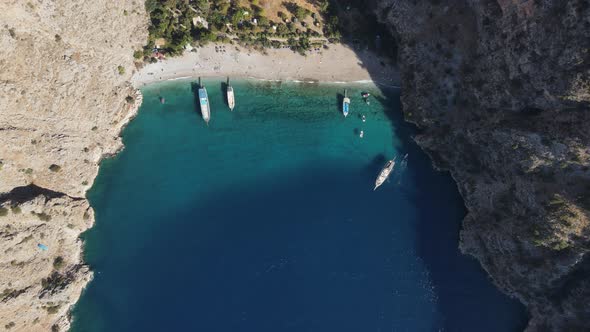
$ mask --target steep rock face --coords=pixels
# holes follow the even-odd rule
[[[527,306],[531,316],[528,329],[532,331],[553,330],[590,330],[590,307],[586,304],[590,295],[590,129],[590,2],[586,0],[567,1],[555,0],[471,0],[447,1],[377,0],[375,6],[379,20],[388,25],[399,42],[398,60],[402,74],[403,87],[402,96],[405,118],[422,128],[416,140],[431,157],[437,167],[450,170],[457,183],[468,210],[461,236],[461,250],[477,258],[503,291],[518,298]]]
[[[34,331],[65,330],[69,325],[67,314],[70,306],[77,301],[82,289],[91,278],[88,268],[81,263],[81,244],[78,235],[93,224],[93,213],[83,194],[91,186],[98,169],[98,163],[103,156],[114,153],[122,147],[118,133],[137,109],[142,99],[128,83],[134,70],[133,51],[143,45],[147,37],[147,19],[142,1],[124,0],[117,1],[99,0],[84,2],[64,0],[39,0],[29,1],[5,0],[0,2],[0,158],[0,298],[0,327],[16,331]]]

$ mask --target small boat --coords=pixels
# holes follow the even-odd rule
[[[347,96],[347,90],[345,90],[344,93],[344,95],[342,109],[344,115],[346,118],[349,112],[350,99]]]
[[[160,103],[163,104],[165,103],[165,98],[161,96],[159,98]]]
[[[230,84],[229,80],[229,76],[227,79],[226,93],[227,95],[227,100],[230,111],[234,111],[233,110],[235,106],[235,100],[233,88]]]
[[[359,137],[362,138],[364,137],[364,132],[362,129],[359,134]]]
[[[370,95],[368,92],[362,92],[362,97],[364,100],[366,104],[370,104],[370,103],[368,99]]]
[[[362,122],[365,122],[366,120],[366,119],[365,115],[362,115]]]
[[[395,165],[395,158],[393,159],[388,161],[381,171],[380,172],[376,180],[374,190],[375,190],[385,182],[385,181],[389,176]]]
[[[205,87],[201,84],[201,80],[199,77],[199,86],[198,93],[200,108],[203,120],[208,124],[210,120],[210,111],[208,97],[207,91]]]

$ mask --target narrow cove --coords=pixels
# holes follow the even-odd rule
[[[457,189],[448,174],[434,172],[427,158],[410,139],[411,129],[399,119],[399,93],[395,90],[380,90],[369,84],[346,85],[351,101],[351,114],[345,119],[340,112],[341,85],[267,82],[243,80],[234,82],[237,107],[231,113],[224,104],[220,78],[206,80],[213,117],[208,127],[201,121],[188,80],[149,85],[143,88],[144,100],[138,116],[124,132],[125,150],[113,159],[104,161],[89,197],[96,214],[96,225],[85,234],[85,259],[96,273],[75,309],[72,331],[438,331],[517,331],[526,327],[524,308],[497,290],[474,259],[460,254],[457,248],[460,223],[465,211]],[[373,182],[386,159],[409,153],[407,168],[398,167],[387,182],[374,193]],[[363,104],[359,93],[366,90],[373,94],[370,105]],[[166,97],[166,104],[160,104],[158,96]]]

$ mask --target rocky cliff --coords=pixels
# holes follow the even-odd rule
[[[387,25],[399,44],[398,62],[402,72],[404,117],[422,129],[416,140],[432,158],[436,166],[450,171],[457,183],[468,210],[461,234],[461,250],[476,257],[493,278],[499,288],[522,301],[530,312],[529,331],[573,331],[590,330],[590,307],[587,302],[590,297],[590,124],[590,0],[457,0],[453,1],[377,0],[374,5],[379,20]]]
[[[79,235],[93,224],[93,212],[84,196],[85,191],[90,187],[97,172],[99,159],[122,148],[118,133],[134,113],[141,101],[127,82],[134,70],[132,49],[141,47],[147,36],[147,22],[142,1],[124,0],[97,0],[84,2],[64,0],[35,0],[29,1],[5,0],[0,2],[0,139],[0,277],[0,328],[15,331],[31,331],[66,330],[69,324],[67,313],[92,275],[82,262]]]

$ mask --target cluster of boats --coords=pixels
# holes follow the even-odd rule
[[[350,99],[348,96],[346,88],[344,91],[344,96],[342,104],[342,110],[344,117],[347,117],[349,113],[350,109]],[[362,92],[361,95],[366,104],[368,105],[370,104],[369,99],[370,94],[367,92]],[[364,137],[364,131],[360,130],[359,135],[360,139]],[[361,116],[363,124],[366,120],[365,114]]]
[[[381,186],[389,177],[393,170],[396,164],[396,159],[395,157],[392,159],[387,161],[386,163],[379,173],[375,182],[374,190]],[[347,117],[350,111],[350,98],[348,97],[347,90],[344,90],[344,96],[342,104],[342,110],[344,117]],[[364,101],[367,105],[370,104],[369,98],[370,94],[367,92],[362,92],[361,95]],[[407,153],[402,160],[402,164],[407,163]],[[359,134],[360,138],[364,138],[364,131],[360,130]],[[361,116],[363,124],[366,120],[365,115]]]
[[[344,92],[344,96],[342,104],[342,110],[344,117],[347,117],[349,113],[350,105],[350,99],[347,94],[347,90],[345,88]],[[371,103],[369,101],[368,99],[370,95],[368,92],[362,92],[361,95],[363,99],[367,105]],[[365,118],[363,114],[363,122],[365,122]]]
[[[201,82],[201,79],[199,78],[197,93],[198,101],[201,113],[203,119],[208,126],[209,120],[210,122],[211,115],[208,97],[207,91]],[[230,85],[230,81],[228,76],[226,86],[226,98],[228,106],[231,112],[235,107],[235,99],[233,87]]]
[[[211,115],[207,91],[201,82],[200,77],[197,92],[198,101],[203,120],[208,124],[210,120]],[[387,161],[385,165],[380,172],[375,182],[374,191],[379,187],[387,180],[396,165],[395,158]],[[229,78],[228,77],[226,87],[226,95],[228,107],[233,111],[235,104],[235,99],[233,87],[230,84]],[[345,90],[342,106],[342,111],[344,116],[347,117],[350,110],[350,99],[347,94],[347,90]],[[364,92],[362,94],[365,103],[369,104],[368,98],[370,93]],[[364,133],[361,129],[360,134],[361,139]],[[364,123],[366,119],[363,114],[362,120]],[[405,162],[408,154],[406,154],[403,161]]]

